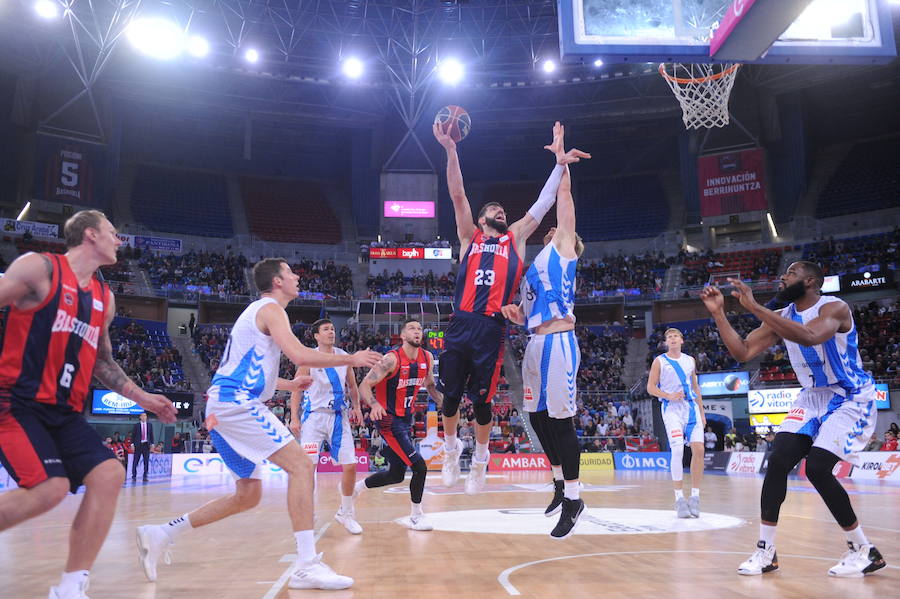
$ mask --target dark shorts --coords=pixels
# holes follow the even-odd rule
[[[401,418],[390,414],[385,414],[380,421],[379,431],[384,440],[387,447],[382,453],[389,462],[393,462],[399,459],[405,466],[411,466],[416,459],[422,459],[417,450],[411,438],[412,415]]]
[[[473,403],[490,403],[497,387],[504,355],[506,331],[505,321],[475,314],[457,312],[452,316],[444,338],[445,349],[440,356],[438,389],[449,397],[459,399],[465,393]]]
[[[31,488],[52,477],[66,477],[70,482],[70,489],[74,494],[90,471],[104,461],[116,458],[111,450],[104,446],[98,434],[79,413],[29,400],[14,399],[0,404],[0,461],[20,487]]]

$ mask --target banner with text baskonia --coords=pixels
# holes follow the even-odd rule
[[[702,156],[698,158],[698,169],[701,216],[705,217],[768,209],[765,180],[765,156],[763,150],[758,148],[740,151]]]

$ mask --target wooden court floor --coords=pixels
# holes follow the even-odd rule
[[[158,583],[147,583],[137,561],[133,530],[140,524],[163,522],[229,490],[230,478],[216,475],[126,487],[121,494],[116,520],[92,573],[90,598],[169,598],[262,599],[310,597],[349,598],[438,597],[442,599],[474,597],[658,597],[666,599],[836,597],[855,599],[900,597],[900,484],[845,482],[869,539],[883,552],[889,567],[863,579],[832,579],[826,573],[844,551],[844,537],[807,481],[791,479],[777,539],[781,569],[761,577],[738,577],[735,567],[751,553],[757,539],[760,476],[705,476],[700,519],[681,522],[674,517],[671,485],[666,472],[585,472],[583,497],[590,509],[573,537],[557,542],[547,535],[555,522],[541,515],[550,496],[542,473],[491,474],[486,492],[473,498],[441,486],[439,473],[430,474],[423,505],[442,530],[413,532],[393,521],[408,514],[407,486],[368,491],[357,502],[357,513],[365,533],[352,537],[332,517],[338,503],[338,474],[320,474],[316,525],[319,549],[336,572],[356,578],[354,588],[344,591],[288,591],[286,581],[294,551],[282,478],[268,478],[262,503],[252,511],[181,536],[173,550],[173,565],[160,565]],[[56,583],[65,559],[68,529],[81,496],[71,496],[50,513],[0,534],[0,596],[9,599],[46,597],[50,585]]]

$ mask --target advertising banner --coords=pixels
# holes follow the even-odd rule
[[[102,208],[108,194],[105,188],[105,175],[106,147],[98,145],[78,143],[46,135],[36,135],[34,182],[33,188],[36,199],[91,207]]]
[[[698,374],[698,381],[703,397],[709,396],[732,395],[743,395],[747,393],[749,388],[749,373],[745,371],[739,371],[737,372],[722,372],[702,374]]]
[[[491,472],[514,471],[531,471],[550,470],[550,465],[545,454],[520,454],[505,453],[501,454],[491,454],[488,469]]]
[[[389,218],[434,218],[435,214],[435,202],[429,201],[386,201],[384,204],[384,217]]]
[[[172,461],[173,455],[180,455],[178,454],[150,454],[148,474],[148,478],[154,479],[159,478],[169,478],[172,473]],[[130,477],[132,470],[135,456],[132,454],[127,454],[128,464],[126,470],[126,475]],[[144,476],[144,463],[141,459],[136,473],[140,476]]]
[[[802,389],[801,387],[790,387],[792,388],[772,389],[759,389],[751,390],[748,395],[748,410],[750,414],[787,413]]]
[[[884,269],[874,272],[851,273],[840,276],[840,286],[845,292],[890,289],[895,289],[894,274],[892,270]]]
[[[433,259],[450,260],[452,257],[452,252],[451,248],[425,248],[425,259]]]
[[[182,240],[171,238],[154,237],[135,235],[132,239],[133,246],[138,249],[147,250],[158,252],[163,252],[182,253]]]
[[[597,453],[582,453],[580,456],[580,470],[590,470],[594,471],[599,470],[611,471],[614,470],[614,462],[612,453],[606,452],[601,452]]]
[[[775,413],[771,414],[749,414],[750,426],[754,428],[757,433],[762,433],[773,432],[777,433],[787,413]]]
[[[763,462],[765,454],[762,452],[732,452],[730,458],[726,471],[729,474],[755,474],[759,472]]]
[[[701,199],[701,216],[705,217],[768,209],[765,182],[765,156],[762,149],[756,148],[742,151],[704,156],[698,158],[699,191]]]
[[[720,416],[727,419],[729,422],[733,422],[733,407],[730,400],[709,400],[704,397],[702,401],[704,411],[708,417],[714,415]]]
[[[132,400],[117,393],[106,389],[92,389],[91,411],[93,415],[139,415],[145,411]],[[166,392],[166,396],[174,403],[178,413],[178,418],[184,419],[193,417],[193,405],[194,397],[192,393],[178,392]]]
[[[336,464],[331,458],[330,454],[326,452],[320,452],[316,469],[317,472],[342,472],[343,468],[340,464]],[[357,473],[363,472],[368,474],[370,463],[369,454],[363,450],[357,449],[355,458],[356,460],[356,469]]]
[[[890,392],[888,384],[884,383],[878,383],[875,385],[876,389],[876,408],[879,410],[887,410],[891,409]]]
[[[615,452],[614,455],[615,470],[659,470],[670,471],[670,453],[652,452]]]
[[[369,249],[369,259],[396,259],[401,260],[444,259],[448,260],[452,257],[450,248],[431,248],[411,247],[389,248],[380,248],[374,247]]]
[[[722,472],[726,470],[731,458],[731,452],[715,451],[707,451],[704,452],[704,469],[711,471],[718,471]]]
[[[857,455],[859,459],[850,476],[854,479],[889,480],[894,481],[900,481],[900,452],[862,452]]]
[[[23,234],[27,232],[36,237],[49,238],[55,239],[59,237],[59,225],[28,221],[18,221],[14,219],[2,218],[0,221],[0,227],[4,233],[10,233]]]

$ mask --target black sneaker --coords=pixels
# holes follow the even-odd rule
[[[563,500],[561,516],[557,524],[550,533],[552,538],[561,540],[566,538],[571,535],[585,507],[583,500],[579,499],[575,500],[564,498]]]
[[[544,514],[546,517],[550,517],[558,513],[562,506],[564,495],[564,482],[561,480],[554,480],[554,486],[555,488],[554,495],[552,500],[546,509]]]

